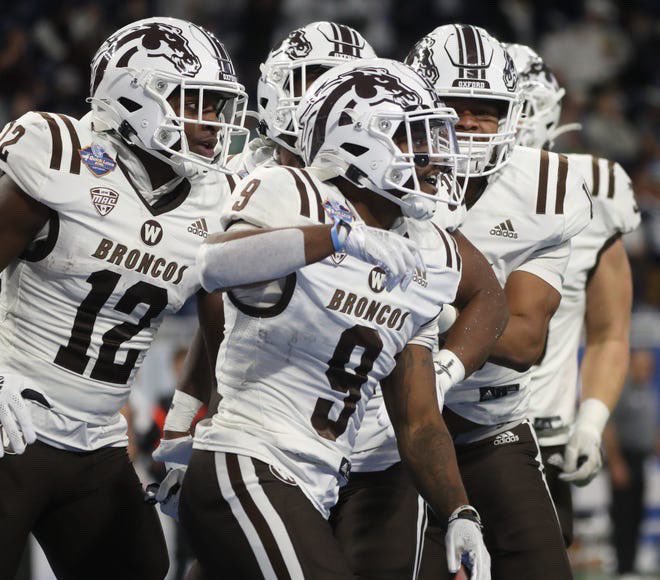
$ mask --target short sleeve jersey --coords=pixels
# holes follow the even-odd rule
[[[597,266],[601,253],[620,236],[635,229],[640,224],[640,214],[634,196],[631,180],[621,166],[617,163],[588,155],[572,154],[567,156],[570,162],[581,170],[592,193],[594,217],[590,225],[573,238],[571,254],[565,276],[560,306],[550,322],[548,339],[542,363],[531,370],[531,416],[535,418],[540,442],[546,445],[564,444],[568,439],[569,428],[574,419],[579,384],[578,375],[578,351],[586,307],[586,288],[590,275]]]
[[[196,251],[209,233],[220,229],[220,208],[229,196],[227,180],[217,172],[193,181],[184,180],[174,192],[150,207],[137,192],[110,137],[92,131],[90,116],[79,120],[59,114],[31,112],[8,124],[0,134],[0,168],[29,196],[49,208],[50,221],[28,250],[3,272],[3,290],[0,296],[0,371],[18,374],[44,394],[50,410],[34,404],[33,416],[39,439],[59,447],[84,450],[109,445],[126,445],[126,428],[118,410],[125,404],[134,377],[165,314],[176,312],[200,287],[195,266]]]
[[[288,276],[279,302],[263,309],[242,304],[230,290],[225,303],[226,331],[215,368],[222,400],[211,423],[199,425],[194,439],[197,448],[238,453],[255,457],[293,477],[324,516],[336,500],[339,482],[349,466],[348,460],[367,404],[380,380],[392,373],[396,356],[409,342],[432,348],[438,333],[434,323],[443,303],[453,302],[460,277],[460,255],[445,232],[429,223],[405,220],[397,231],[417,244],[426,262],[426,273],[419,272],[405,292],[398,287],[387,293],[381,269],[339,252]],[[354,209],[337,188],[316,178],[312,170],[274,167],[257,169],[237,185],[232,208],[223,215],[223,224],[229,228],[233,222],[244,222],[259,227],[285,227],[332,223],[324,208],[327,201],[343,205],[355,221],[360,221]]]
[[[592,211],[590,195],[579,168],[565,156],[525,147],[516,147],[508,164],[491,177],[484,192],[468,211],[460,231],[479,249],[489,262],[502,286],[514,271],[525,271],[539,277],[560,292],[570,252],[570,240],[590,223]],[[478,424],[490,425],[524,418],[528,413],[530,375],[489,362],[446,393],[445,404],[458,414]]]

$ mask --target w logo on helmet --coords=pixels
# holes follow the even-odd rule
[[[406,58],[405,63],[413,67],[433,85],[438,81],[440,75],[437,67],[433,61],[433,52],[431,47],[435,44],[435,39],[428,36],[418,41]]]
[[[367,101],[369,106],[374,107],[385,102],[396,104],[405,110],[413,110],[423,104],[422,97],[408,86],[399,78],[383,68],[365,67],[346,72],[323,84],[316,92],[315,97],[311,99],[307,109],[301,113],[301,119],[307,119],[305,123],[308,128],[313,123],[313,131],[309,161],[313,160],[324,142],[329,116],[336,104],[344,97],[353,96],[341,105],[346,109],[354,108],[357,103],[355,97],[363,101]],[[323,101],[314,119],[311,111],[321,99]]]
[[[309,55],[312,50],[312,45],[306,37],[304,29],[300,28],[290,33],[286,40],[285,45],[287,45],[284,51],[287,56],[293,60],[301,59]]]
[[[132,57],[139,53],[145,53],[148,58],[164,58],[174,65],[178,73],[184,76],[194,77],[200,70],[202,65],[197,55],[193,53],[181,29],[170,24],[157,22],[148,22],[125,30],[121,30],[107,40],[104,46],[99,51],[92,64],[92,95],[102,79],[109,62],[113,59],[117,59],[116,64],[118,68],[129,67]]]

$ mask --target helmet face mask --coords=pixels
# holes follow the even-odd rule
[[[517,140],[518,144],[530,147],[551,149],[557,136],[563,132],[559,127],[561,112],[561,102],[565,94],[565,90],[559,86],[558,81],[537,53],[527,46],[515,44],[511,44],[506,46],[519,74],[520,85],[524,98],[523,112],[519,124]]]
[[[130,24],[110,36],[99,49],[92,61],[91,99],[95,130],[115,130],[123,139],[171,165],[179,175],[190,176],[212,170],[229,172],[225,166],[230,146],[235,138],[245,137],[249,131],[243,127],[248,95],[236,79],[230,58],[223,46],[211,33],[186,21],[170,18],[151,18]],[[184,104],[191,96],[201,104],[208,100],[210,93],[226,101],[220,116],[213,120],[198,106],[196,115],[185,114]],[[202,130],[208,131],[207,143],[214,146],[207,154],[196,153],[186,134]],[[180,109],[175,111],[169,102],[179,96]]]
[[[432,216],[437,202],[460,205],[460,190],[456,187],[455,170],[460,156],[453,126],[457,118],[453,110],[443,106],[430,85],[414,71],[401,63],[384,59],[369,59],[337,67],[327,72],[314,82],[300,104],[297,112],[300,131],[298,142],[306,165],[333,170],[356,185],[369,190],[399,205],[405,216],[426,220]],[[428,193],[423,189],[436,189],[435,193]]]
[[[348,26],[327,22],[314,22],[302,28],[292,31],[285,40],[272,50],[267,59],[260,67],[261,74],[258,84],[258,109],[264,133],[274,142],[296,154],[300,154],[294,143],[299,131],[295,111],[306,89],[319,74],[333,67],[358,58],[374,58],[376,53],[358,32]]]
[[[522,96],[518,87],[517,73],[510,57],[501,44],[484,30],[475,26],[459,25],[445,25],[438,28],[418,41],[406,58],[406,62],[431,82],[442,99],[460,99],[491,102],[501,109],[497,131],[493,133],[456,131],[461,153],[469,157],[469,163],[462,163],[458,173],[465,178],[489,175],[501,169],[507,162],[516,140],[516,132],[522,108]]]

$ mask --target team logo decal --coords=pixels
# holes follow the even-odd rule
[[[335,266],[339,266],[344,260],[346,258],[347,254],[342,252],[343,253],[335,253],[330,256],[332,261],[333,262]]]
[[[368,278],[368,282],[369,286],[373,292],[378,293],[382,292],[386,286],[386,272],[381,268],[377,266],[372,269],[369,274]]]
[[[485,46],[479,32],[474,26],[464,25],[455,25],[456,34],[449,37],[445,43],[444,48],[453,66],[457,69],[458,77],[452,83],[452,87],[469,88],[479,88],[486,89],[490,88],[490,84],[486,77],[486,72],[491,65],[494,54],[492,48]]]
[[[163,229],[161,225],[154,220],[148,220],[142,225],[141,230],[141,238],[144,243],[149,246],[154,246],[158,244],[161,240],[163,236]]]
[[[109,214],[117,204],[119,196],[117,192],[107,188],[98,187],[90,189],[90,194],[92,202],[97,212],[103,217]]]
[[[406,59],[406,64],[410,65],[418,71],[423,76],[434,85],[438,80],[440,75],[437,67],[433,61],[433,52],[431,47],[435,44],[435,39],[427,36],[418,41]]]
[[[518,81],[518,75],[515,66],[511,57],[507,51],[504,51],[505,59],[505,65],[503,73],[503,80],[506,87],[508,91],[513,92],[516,90]]]
[[[301,59],[307,56],[312,50],[312,46],[305,34],[304,29],[300,28],[291,32],[286,40],[288,45],[284,52],[290,59],[295,60]]]
[[[297,486],[297,483],[294,478],[284,474],[273,466],[269,464],[269,470],[274,477],[284,483],[291,486]]]
[[[101,145],[94,143],[93,144],[83,149],[79,149],[79,154],[83,163],[92,173],[98,177],[104,176],[115,169],[117,165],[115,161],[104,149]]]

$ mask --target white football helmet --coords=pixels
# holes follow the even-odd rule
[[[442,99],[453,98],[485,100],[497,103],[502,112],[500,116],[498,131],[493,134],[463,132],[457,131],[457,135],[462,153],[469,156],[470,162],[461,168],[459,173],[467,177],[487,175],[499,170],[508,160],[516,139],[516,131],[522,107],[522,94],[518,87],[518,76],[511,58],[500,42],[483,29],[476,26],[457,24],[440,26],[417,42],[407,57],[406,62],[431,82]]]
[[[528,46],[517,44],[504,44],[513,61],[519,76],[519,84],[523,93],[524,101],[523,110],[519,124],[517,140],[518,144],[530,147],[552,149],[555,139],[563,133],[581,128],[578,123],[570,124],[559,127],[561,112],[561,102],[565,94],[565,90],[559,86],[557,79],[538,54]]]
[[[308,85],[308,73],[313,70],[317,75],[328,69],[351,60],[359,58],[375,58],[376,54],[360,33],[348,26],[331,22],[322,21],[312,23],[293,31],[276,47],[271,51],[266,60],[260,67],[261,74],[257,88],[258,110],[261,121],[261,132],[278,144],[299,155],[295,142],[298,132],[295,110]]]
[[[340,175],[356,185],[377,193],[401,207],[403,215],[418,219],[429,219],[435,211],[436,202],[441,201],[454,205],[461,205],[460,192],[456,186],[455,169],[459,155],[454,127],[457,117],[453,110],[443,106],[432,86],[407,65],[393,60],[376,58],[356,61],[335,67],[326,72],[311,85],[298,107],[297,116],[300,127],[298,142],[306,165],[324,171],[331,176]],[[422,192],[416,168],[430,164],[442,166],[435,182],[437,195]],[[406,139],[406,153],[396,144]]]
[[[141,20],[128,25],[113,34],[101,45],[91,63],[90,99],[95,130],[114,130],[126,141],[141,148],[173,166],[178,175],[190,176],[210,170],[228,171],[225,166],[232,138],[241,136],[245,142],[248,131],[243,127],[247,97],[244,87],[238,83],[232,62],[222,43],[210,31],[189,22],[173,18],[158,17]],[[211,159],[190,151],[184,127],[191,123],[217,128],[217,142],[213,144],[215,156]],[[217,98],[217,122],[204,120],[202,104],[210,92]],[[198,100],[197,119],[184,116],[185,96],[193,93]],[[180,107],[176,112],[167,100],[176,90],[180,91]]]

